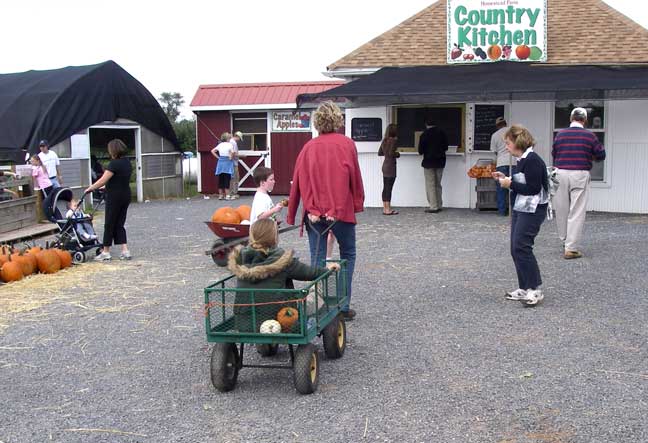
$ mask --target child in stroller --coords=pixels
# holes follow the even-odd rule
[[[89,217],[85,214],[79,206],[79,199],[72,198],[67,204],[68,210],[66,214],[66,219],[75,219],[79,221],[75,226],[76,231],[84,241],[96,240],[97,236],[91,223],[87,221]]]
[[[86,261],[89,251],[94,251],[92,257],[101,252],[102,244],[98,241],[92,225],[92,217],[85,215],[80,209],[86,194],[77,201],[74,197],[72,190],[68,188],[55,188],[43,202],[43,209],[45,214],[50,221],[57,224],[60,232],[56,236],[56,241],[54,245],[71,252],[74,264]],[[102,202],[98,201],[96,207]],[[65,213],[66,217],[61,216]]]

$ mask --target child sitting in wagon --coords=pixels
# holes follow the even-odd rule
[[[266,218],[257,220],[250,228],[250,241],[247,247],[236,247],[229,256],[228,269],[237,277],[237,287],[253,290],[260,289],[278,289],[293,288],[292,280],[309,281],[314,280],[329,270],[339,271],[340,267],[339,263],[327,263],[326,268],[318,267],[312,267],[301,262],[293,256],[293,251],[285,251],[278,247],[278,231],[276,221]],[[280,302],[286,298],[286,294],[269,292],[251,292],[238,292],[235,299],[236,305],[234,309],[236,329],[243,332],[259,332],[260,325],[266,320],[275,319],[280,309],[287,306],[295,307],[295,303],[281,303],[256,306],[242,306],[248,304]],[[256,324],[252,324],[252,309],[256,309]],[[252,293],[254,297],[252,302]]]

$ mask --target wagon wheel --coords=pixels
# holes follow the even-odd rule
[[[256,344],[256,349],[259,354],[264,357],[273,356],[277,354],[278,349],[278,345],[274,344]]]
[[[212,383],[216,389],[222,392],[230,391],[235,388],[239,369],[239,355],[235,344],[231,343],[216,343],[212,350],[210,371]]]
[[[322,335],[324,350],[327,357],[333,359],[341,358],[344,354],[346,346],[346,326],[344,320],[341,315],[337,315],[324,329]]]
[[[319,359],[317,349],[314,345],[309,343],[305,345],[299,345],[295,353],[293,365],[294,384],[298,392],[302,394],[311,394],[317,390],[319,378]]]

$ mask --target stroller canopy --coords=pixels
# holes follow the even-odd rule
[[[61,209],[66,210],[67,203],[71,201],[74,195],[70,188],[54,188],[50,193],[43,201],[43,212],[49,221],[56,223],[64,218],[63,216],[64,212],[61,212]],[[57,206],[61,205],[61,207]]]
[[[124,118],[136,122],[173,143],[175,147],[179,148],[175,133],[166,115],[153,95],[137,80],[112,60],[95,65],[66,67],[61,69],[5,74],[0,74],[0,160],[15,160],[24,158],[19,149],[26,147],[31,154],[38,153],[38,144],[41,139],[47,139],[51,147],[81,130],[98,123]]]

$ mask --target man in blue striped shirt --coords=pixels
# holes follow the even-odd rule
[[[606,155],[605,150],[594,133],[584,128],[587,122],[587,111],[583,108],[577,107],[572,110],[570,117],[570,128],[559,131],[554,140],[552,152],[553,160],[553,166],[557,168],[557,177],[559,181],[559,186],[553,199],[553,203],[559,236],[564,244],[564,259],[573,259],[583,257],[578,248],[586,215],[586,210],[590,184],[590,171],[592,167],[592,162],[604,160]]]

